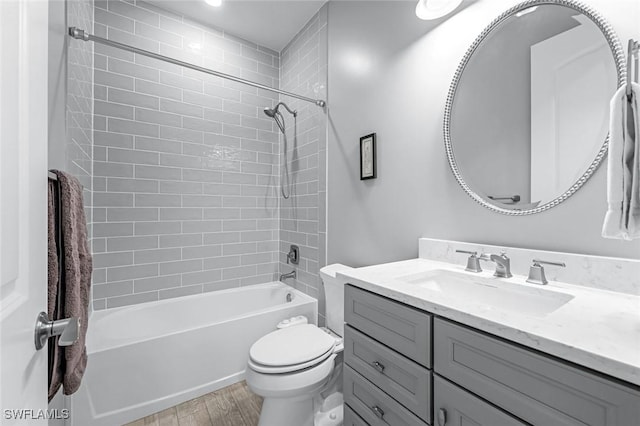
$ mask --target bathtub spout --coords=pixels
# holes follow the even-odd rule
[[[285,279],[291,278],[295,279],[296,277],[296,270],[292,270],[291,272],[283,274],[281,274],[279,280],[282,281]]]

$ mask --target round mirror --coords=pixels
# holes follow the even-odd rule
[[[624,79],[624,56],[622,48],[611,27],[594,10],[579,3],[565,0],[532,0],[520,4],[502,14],[483,31],[468,50],[457,70],[449,92],[445,111],[444,126],[445,145],[452,170],[463,189],[481,205],[503,214],[518,215],[537,213],[559,204],[575,192],[591,176],[602,160],[607,150],[610,99]]]

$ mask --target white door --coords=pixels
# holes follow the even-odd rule
[[[616,88],[616,80],[608,77],[615,74],[615,68],[608,45],[593,23],[583,15],[578,15],[573,18],[581,24],[531,47],[531,201],[551,201],[576,182],[586,169],[599,150],[608,132],[608,109],[601,106],[607,105]]]
[[[42,420],[28,419],[47,407],[47,347],[36,352],[34,341],[34,328],[37,315],[40,311],[46,311],[47,289],[47,54],[48,8],[46,0],[0,0],[0,425],[47,424]]]

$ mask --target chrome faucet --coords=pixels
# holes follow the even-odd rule
[[[484,254],[478,255],[476,251],[454,250],[458,253],[464,253],[470,255],[467,260],[467,265],[465,270],[469,272],[473,272],[478,273],[483,271],[480,265],[480,260],[489,260]]]
[[[495,277],[508,278],[512,277],[510,269],[510,260],[507,256],[505,252],[501,252],[500,256],[496,254],[491,254],[488,258],[496,264],[496,268],[494,274]]]
[[[282,281],[285,279],[291,278],[295,279],[296,277],[296,270],[292,270],[291,272],[287,273],[281,274],[279,280]]]
[[[556,262],[548,261],[537,259],[533,259],[533,264],[530,268],[529,275],[526,281],[527,282],[535,284],[545,285],[549,282],[546,278],[545,271],[543,265],[549,265],[561,267],[566,267],[566,264],[563,262]]]

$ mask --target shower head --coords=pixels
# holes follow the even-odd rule
[[[276,106],[272,108],[266,107],[264,109],[264,113],[269,117],[274,118],[279,111],[280,106],[284,106],[285,109],[295,117],[297,117],[297,111],[295,110],[291,110],[285,103],[281,102],[279,102]]]
[[[277,112],[275,108],[264,107],[264,113],[269,117],[274,118],[276,113]]]

